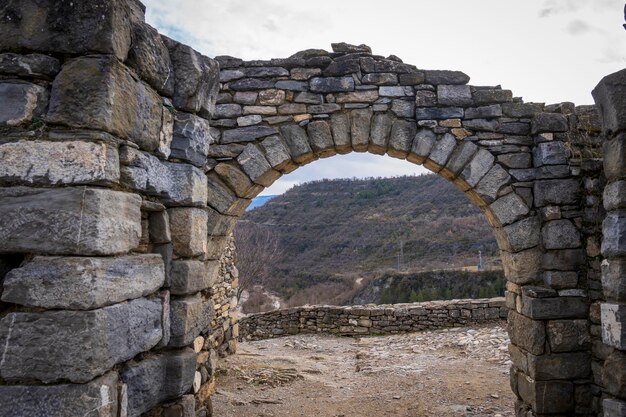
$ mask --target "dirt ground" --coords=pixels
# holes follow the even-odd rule
[[[217,383],[217,391],[213,399],[214,417],[402,417],[513,416],[514,397],[509,387],[508,368],[510,362],[507,350],[508,338],[503,325],[486,326],[387,336],[355,338],[341,338],[324,335],[301,335],[261,341],[240,343],[237,354],[220,361]]]

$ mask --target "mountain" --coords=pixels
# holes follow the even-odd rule
[[[396,270],[407,272],[475,268],[480,250],[487,267],[498,267],[497,245],[485,218],[458,189],[437,175],[427,175],[386,178],[323,180],[297,185],[282,195],[271,198],[262,206],[247,212],[241,218],[239,228],[252,224],[270,234],[277,240],[278,256],[261,280],[263,287],[290,301],[286,304],[330,302],[339,304],[348,302],[361,284],[381,277],[385,272]]]
[[[258,196],[252,199],[252,201],[248,207],[247,207],[246,211],[249,211],[258,207],[261,207],[271,199],[277,196],[275,195],[268,195],[264,196]]]

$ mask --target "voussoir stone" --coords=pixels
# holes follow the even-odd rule
[[[136,143],[144,150],[152,152],[158,149],[163,119],[163,107],[161,97],[153,90],[137,80],[130,71],[114,57],[106,56],[88,56],[74,59],[66,63],[53,83],[47,120],[51,123],[73,127],[103,130]]]
[[[131,23],[129,17],[130,11],[127,0],[115,0],[101,3],[83,2],[60,2],[53,0],[21,0],[17,2],[5,2],[0,8],[0,51],[18,51],[24,49],[32,51],[66,54],[102,53],[114,55],[122,61],[126,59],[131,42]]]
[[[153,156],[128,147],[122,147],[121,158],[123,165],[121,169],[121,182],[131,188],[160,198],[162,202],[168,206],[205,206],[207,198],[207,177],[199,168],[186,164],[164,162]]]
[[[116,191],[83,187],[56,189],[42,189],[19,187],[0,189],[0,252],[24,252],[44,254],[71,255],[110,255],[128,252],[139,244],[141,233],[141,197],[137,195]]]
[[[2,301],[33,307],[85,310],[98,308],[151,294],[160,288],[164,281],[164,266],[161,256],[157,254],[147,254],[143,255],[114,257],[53,257],[37,256],[21,267],[11,270],[5,278]]]
[[[142,298],[90,311],[49,311],[41,313],[18,312],[9,314],[0,321],[0,342],[4,347],[3,360],[0,365],[0,376],[6,380],[36,379],[46,383],[62,380],[68,380],[72,382],[87,382],[111,369],[115,365],[130,359],[139,353],[151,349],[161,340],[163,333],[161,321],[162,304],[160,299],[151,300]]]
[[[119,158],[117,146],[107,143],[102,143],[78,141],[61,141],[22,140],[0,144],[0,183],[7,184],[50,185],[61,185],[110,184],[119,182]]]
[[[254,144],[248,144],[237,158],[237,161],[244,171],[249,177],[252,182],[267,187],[271,185],[275,180],[279,178],[281,174],[273,168],[265,157],[258,145]]]
[[[193,382],[196,366],[196,353],[190,348],[174,351],[164,352],[130,365],[122,371],[120,377],[124,384],[123,394],[127,403],[127,417],[138,417],[164,401],[176,399],[189,391]]]
[[[35,416],[57,417],[78,416],[103,417],[118,417],[118,375],[113,371],[85,384],[35,385],[0,385],[0,402],[3,406],[0,410],[0,417]]]

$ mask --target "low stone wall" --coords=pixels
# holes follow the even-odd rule
[[[452,327],[464,326],[470,324],[506,319],[507,311],[504,298],[436,301],[420,303],[384,305],[344,306],[305,306],[250,315],[240,318],[239,325],[240,330],[239,335],[240,340],[257,340],[304,333],[327,333],[346,336],[388,334]]]

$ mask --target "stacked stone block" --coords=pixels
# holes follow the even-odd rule
[[[258,340],[295,334],[320,333],[347,336],[383,335],[464,326],[502,320],[508,316],[504,298],[487,299],[439,301],[407,304],[351,306],[306,306],[248,315],[240,318],[239,323],[241,330],[239,334],[240,340]]]
[[[210,415],[216,357],[236,350],[232,277],[225,275],[224,265],[233,263],[229,229],[209,234],[209,219],[215,218],[207,201],[212,198],[207,157],[211,142],[210,121],[219,87],[219,64],[182,44],[162,36],[144,22],[144,6],[136,0],[69,2],[27,0],[0,5],[0,285],[0,416],[69,416]]]
[[[626,263],[626,138],[626,69],[603,78],[592,93],[597,105],[601,119],[604,138],[604,172],[607,184],[604,188],[603,202],[606,215],[602,224],[602,234],[601,253],[603,257],[601,268],[601,276],[605,302],[601,303],[599,314],[601,321],[601,330],[605,357],[604,366],[598,372],[603,378],[604,399],[603,403],[605,416],[622,416],[626,414],[626,273],[624,267]]]

